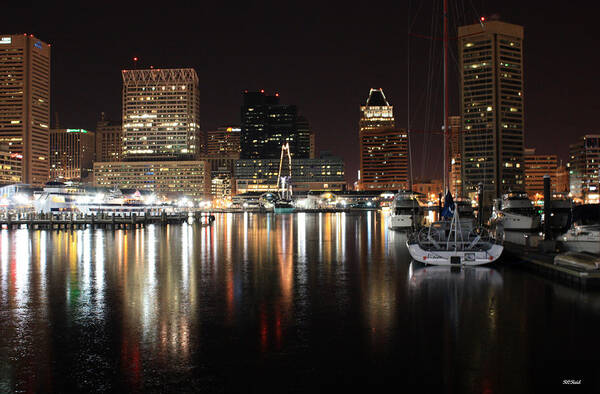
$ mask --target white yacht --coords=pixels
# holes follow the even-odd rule
[[[84,214],[90,214],[105,213],[109,215],[123,215],[128,216],[134,213],[138,214],[142,214],[147,211],[157,211],[167,208],[149,199],[143,200],[138,190],[132,198],[126,198],[119,189],[110,190],[106,193],[102,192],[94,192],[87,190],[83,187],[71,185],[60,182],[48,182],[43,189],[43,191],[34,193],[34,198],[33,205],[36,212],[43,213],[53,213],[57,214],[62,213],[72,212]]]
[[[541,216],[537,209],[526,193],[516,192],[512,192],[503,195],[502,198],[495,199],[490,222],[495,227],[500,230],[511,230],[534,231],[540,229],[541,220]]]
[[[417,228],[422,226],[424,222],[424,212],[414,192],[410,191],[400,191],[395,196],[391,204],[388,219],[388,228],[394,230],[407,230]]]
[[[572,223],[568,231],[558,237],[557,240],[567,251],[579,252],[583,252],[600,255],[600,204],[586,204],[573,207]]]
[[[86,191],[83,188],[66,184],[62,182],[47,182],[41,192],[34,192],[33,206],[36,212],[46,213],[53,212],[53,213],[77,211],[78,203],[84,199],[87,195]]]

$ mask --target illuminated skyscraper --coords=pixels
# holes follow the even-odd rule
[[[265,95],[264,91],[256,92],[245,91],[243,95],[243,104],[241,110],[241,159],[279,159],[282,145],[289,143],[291,156],[295,158],[310,158],[310,132],[307,120],[299,116],[296,105],[285,105],[280,103],[279,95]]]
[[[447,170],[450,174],[450,189],[453,195],[458,196],[463,196],[462,183],[462,163],[461,152],[462,148],[461,123],[461,116],[449,116],[448,120],[449,122],[449,134],[447,147],[448,151],[448,168]]]
[[[568,165],[569,174],[570,190],[573,196],[580,198],[586,202],[595,203],[600,202],[600,134],[586,134],[578,139],[577,143],[570,145],[570,157]]]
[[[479,183],[484,185],[485,198],[487,201],[508,191],[524,190],[523,160],[524,138],[523,69],[523,27],[498,21],[491,21],[484,23],[459,27],[458,35],[462,129],[462,175],[465,194],[474,194]]]
[[[93,171],[93,165],[95,154],[95,136],[94,132],[82,129],[50,129],[50,166],[49,171],[50,179],[54,181],[86,181],[88,177]]]
[[[206,144],[207,150],[207,156],[222,156],[235,157],[239,158],[240,154],[240,127],[232,126],[228,126],[226,127],[220,127],[216,130],[211,130],[206,132],[207,140]]]
[[[123,152],[125,160],[193,159],[200,153],[199,102],[198,77],[194,69],[162,69],[122,70],[123,88]]]
[[[45,184],[48,179],[48,165],[50,114],[50,88],[51,68],[50,64],[51,52],[50,45],[41,41],[32,35],[0,35],[0,143],[8,146],[9,153],[22,154],[22,182],[39,186]]]
[[[94,183],[98,186],[129,188],[151,191],[162,197],[179,198],[186,196],[195,199],[200,199],[210,194],[210,169],[206,161],[198,159],[203,152],[198,122],[199,116],[199,94],[197,73],[192,69],[152,69],[148,70],[123,70],[123,156],[121,161],[94,162]]]
[[[531,148],[527,149],[524,149],[524,162],[525,190],[531,199],[536,197],[536,195],[543,196],[544,192],[544,176],[549,175],[551,179],[551,191],[556,192],[565,191],[559,189],[557,180],[558,166],[558,160],[557,155],[543,155],[535,154],[535,148]]]
[[[103,112],[101,118],[97,123],[96,130],[96,150],[95,161],[104,162],[118,161],[122,160],[123,140],[122,126],[120,122],[112,122],[106,119]]]
[[[393,112],[393,106],[389,105],[382,89],[371,89],[365,105],[360,107],[361,115],[359,123],[360,159],[360,166],[359,189],[364,190],[374,189],[389,190],[407,189],[409,185],[408,142],[408,136],[405,131],[396,129]]]

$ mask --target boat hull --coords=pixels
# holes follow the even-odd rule
[[[407,246],[410,254],[413,259],[427,265],[448,266],[475,266],[493,263],[501,256],[503,250],[503,246],[498,244],[493,244],[489,250],[483,251],[430,251],[422,249],[418,243],[411,243],[407,242]]]
[[[561,243],[567,251],[591,253],[591,254],[600,255],[600,239],[580,240],[575,240],[572,239],[568,240],[561,240]]]
[[[413,219],[412,215],[390,215],[388,219],[389,219],[388,224],[388,228],[392,230],[411,230],[414,226]],[[417,216],[417,222],[419,222],[419,218]],[[415,223],[418,225],[421,223]]]
[[[540,228],[541,220],[541,216],[530,216],[518,215],[507,213],[503,213],[502,218],[498,220],[498,224],[505,230],[513,230],[534,231]]]

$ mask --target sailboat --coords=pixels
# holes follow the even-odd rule
[[[291,170],[291,157],[289,143],[285,143],[282,147],[278,176],[278,181],[277,185],[278,193],[278,198],[274,204],[274,213],[290,213],[294,212],[295,208],[293,204],[292,197]],[[287,151],[288,165],[288,176],[282,176],[282,170],[284,159],[284,155]]]
[[[457,265],[474,266],[492,263],[498,259],[502,253],[504,247],[494,239],[486,229],[479,227],[465,226],[460,217],[460,211],[454,201],[447,182],[448,161],[446,147],[448,135],[448,96],[447,92],[448,24],[447,0],[444,0],[443,10],[444,30],[444,154],[444,186],[446,193],[440,219],[429,226],[412,232],[407,241],[407,246],[411,257],[415,260],[428,265]]]

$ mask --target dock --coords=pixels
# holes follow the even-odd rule
[[[210,225],[215,219],[214,215],[201,212],[170,212],[163,211],[159,213],[147,212],[140,214],[133,213],[129,215],[111,215],[107,213],[88,214],[86,215],[72,212],[62,213],[36,213],[32,212],[13,214],[3,213],[0,217],[0,228],[9,230],[24,228],[30,229],[69,230],[89,228],[118,229],[132,229],[141,228],[151,224],[165,225],[170,224],[180,224],[186,222],[191,222],[203,225]]]
[[[513,266],[517,266],[559,281],[565,284],[579,288],[583,290],[600,288],[600,256],[596,256],[562,251],[555,243],[545,243],[540,235],[520,235],[524,239],[520,243],[518,239],[504,240],[504,252],[505,256],[517,261]]]

